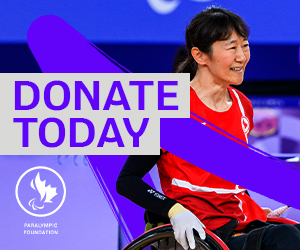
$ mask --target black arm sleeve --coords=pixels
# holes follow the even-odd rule
[[[162,154],[162,149],[161,151],[161,155],[145,155],[129,156],[126,161],[119,175],[116,185],[117,191],[119,194],[124,196],[138,205],[154,213],[162,215],[164,217],[168,217],[168,211],[176,202],[177,204],[176,200],[169,198],[153,189],[153,188],[143,181],[142,179],[153,167],[160,158]]]

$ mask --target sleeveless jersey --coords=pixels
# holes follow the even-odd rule
[[[232,105],[228,111],[222,112],[218,112],[211,109],[206,106],[198,97],[194,90],[190,87],[190,105],[191,117],[210,127],[214,129],[214,128],[197,117],[198,116],[211,123],[222,130],[247,143],[249,132],[254,128],[253,121],[253,110],[252,105],[249,99],[236,89],[230,87],[228,88],[232,101]],[[220,130],[219,132],[223,134]],[[198,115],[196,116],[192,114]]]
[[[243,229],[250,221],[258,219],[264,221],[267,219],[267,214],[245,193],[246,189],[232,183],[216,176],[198,167],[193,165],[178,157],[166,151],[157,163],[162,189],[167,196],[176,200],[193,213],[203,222],[208,229],[216,229],[228,222],[230,219],[235,218],[239,220],[239,225],[237,229]],[[248,133],[253,127],[253,111],[251,102],[240,92],[230,87],[228,89],[232,99],[232,105],[229,110],[222,112],[213,111],[204,104],[198,97],[192,87],[190,96],[191,102],[191,112],[211,123],[237,138],[247,143]],[[204,124],[204,121],[192,115],[191,116]]]

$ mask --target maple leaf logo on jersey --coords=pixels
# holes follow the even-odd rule
[[[242,116],[241,120],[242,128],[245,134],[248,134],[250,127],[250,123],[249,119],[245,116]]]
[[[44,204],[47,203],[52,203],[51,199],[55,196],[57,195],[56,189],[58,188],[54,187],[51,187],[51,185],[46,186],[46,180],[42,181],[41,182],[40,175],[40,174],[39,171],[35,178],[31,181],[30,185],[34,190],[38,191],[38,192],[40,196],[40,200],[36,202],[36,198],[31,199],[28,204],[32,207],[33,210],[42,209],[44,208]]]

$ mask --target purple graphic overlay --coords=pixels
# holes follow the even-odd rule
[[[220,177],[278,201],[296,208],[300,208],[300,202],[292,191],[287,192],[286,190],[297,190],[298,180],[300,176],[300,169],[296,166],[288,164],[282,164],[278,158],[271,159],[267,157],[239,144],[194,120],[195,119],[161,119],[161,146],[165,149],[193,164],[202,168]]]
[[[123,73],[128,71],[88,41],[73,28],[60,18],[55,16],[43,16],[35,21],[30,27],[28,33],[28,44],[40,67],[44,73]],[[115,186],[118,175],[126,157],[122,156],[88,156],[95,175],[118,221],[121,225],[126,235],[128,240],[132,240],[132,236],[136,237],[141,234],[144,230],[143,214],[144,210],[126,199],[117,194]],[[128,227],[123,223],[116,206],[112,204],[117,204],[121,214]],[[145,178],[148,183],[153,185],[149,173]],[[105,182],[101,181],[99,171]],[[136,217],[136,220],[132,218],[133,213]],[[140,132],[136,132],[138,137]],[[143,131],[143,125],[140,130]]]
[[[161,147],[202,168],[227,180],[245,187],[296,208],[300,208],[300,203],[294,194],[298,188],[297,184],[300,176],[300,168],[285,165],[257,153],[223,136],[192,119],[161,119]],[[93,45],[75,30],[61,19],[54,16],[45,16],[36,20],[29,29],[28,36],[28,43],[43,72],[84,73],[119,73],[128,71],[114,61]],[[126,234],[128,239],[134,238],[143,232],[143,210],[126,199],[116,193],[115,185],[118,174],[126,158],[125,156],[87,156],[96,177],[108,200],[114,213]],[[165,93],[162,98],[169,98],[174,97],[172,93]],[[128,231],[119,214],[118,209],[127,225]],[[171,108],[171,106],[166,106],[162,103],[163,107]],[[124,99],[121,105],[126,106]],[[151,178],[147,175],[146,180]],[[140,108],[144,105],[140,103]],[[139,93],[143,94],[141,89]]]
[[[219,128],[213,124],[203,118],[192,112],[190,112],[191,115],[196,117],[200,119],[202,121],[208,124],[214,128],[215,129],[225,134],[229,137],[232,138],[240,143],[245,146],[248,146],[248,144],[247,144],[243,141],[238,138],[236,138],[225,131]]]
[[[240,144],[252,149],[253,150],[274,160],[282,163],[283,164],[288,165],[291,167],[297,166],[297,164],[290,164],[285,161],[275,157],[272,155],[259,149],[254,147],[251,145],[246,143],[238,138],[235,137],[223,130],[219,128],[213,124],[194,113],[192,112],[190,112],[192,115],[200,119],[206,123],[213,127],[217,130],[227,135],[228,137],[233,139],[234,140],[239,142]]]
[[[0,238],[1,244],[1,249],[9,250],[16,249],[48,250],[59,249],[118,249],[118,225],[92,173],[84,156],[55,156],[22,156],[18,155],[8,156],[1,155],[0,160],[1,164],[0,173],[0,181],[5,188],[1,192],[1,200],[3,204],[0,208],[1,228]]]
[[[119,173],[127,158],[127,156],[87,156],[88,160],[96,178],[108,201],[118,221],[121,225],[126,237],[128,241],[130,241],[137,237],[143,232],[145,227],[144,220],[144,209],[136,205],[124,197],[117,194],[116,189],[116,183]],[[153,187],[154,187],[153,183],[149,174],[144,177],[144,180]],[[119,210],[122,216],[119,216],[118,212]]]
[[[34,21],[29,28],[27,35],[28,44],[43,73],[121,73],[128,72],[128,70],[121,66],[90,42],[62,19],[56,16],[51,15],[47,16],[43,16]]]

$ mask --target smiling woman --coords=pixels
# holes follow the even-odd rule
[[[238,85],[242,83],[246,66],[250,58],[250,51],[248,39],[249,33],[249,26],[237,15],[224,9],[212,7],[196,15],[187,28],[185,38],[188,55],[185,61],[179,65],[177,72],[190,73],[191,83],[191,116],[199,121],[204,122],[200,117],[244,142],[248,142],[249,131],[253,128],[253,111],[251,102],[241,93],[228,85]]]
[[[231,250],[252,249],[258,250],[263,249],[298,249],[300,245],[300,237],[299,226],[281,225],[272,227],[266,224],[268,211],[261,208],[247,194],[246,189],[216,176],[162,149],[160,156],[129,156],[119,176],[117,183],[117,191],[146,209],[170,220],[174,230],[176,240],[182,245],[185,250],[195,248],[195,241],[193,235],[193,228],[198,232],[201,239],[205,239],[204,227],[215,232],[228,246]],[[248,40],[249,32],[248,26],[241,17],[227,10],[221,8],[211,7],[195,16],[186,30],[186,44],[188,55],[186,59],[179,67],[178,72],[191,73],[190,103],[191,117],[210,127],[209,123],[232,135],[240,141],[247,143],[249,133],[253,126],[253,111],[251,103],[243,94],[229,85],[238,85],[242,83],[246,66],[250,58],[250,52]],[[161,185],[165,196],[152,189],[142,179],[146,173],[150,171],[155,163],[159,171]],[[224,169],[231,162],[224,162],[224,166],[214,166]],[[263,231],[254,231],[250,231],[260,226]],[[203,142],[195,141],[194,147]],[[234,232],[240,234],[232,237]]]
[[[234,30],[228,40],[220,41],[216,41],[212,46],[212,55],[206,54],[200,51],[197,47],[193,47],[191,51],[193,58],[197,62],[199,66],[198,73],[195,80],[191,82],[195,83],[199,79],[200,76],[205,76],[205,78],[209,77],[214,84],[222,84],[227,85],[231,84],[238,85],[242,83],[244,74],[245,68],[250,58],[250,53],[249,46],[247,38],[242,37],[238,35]]]

